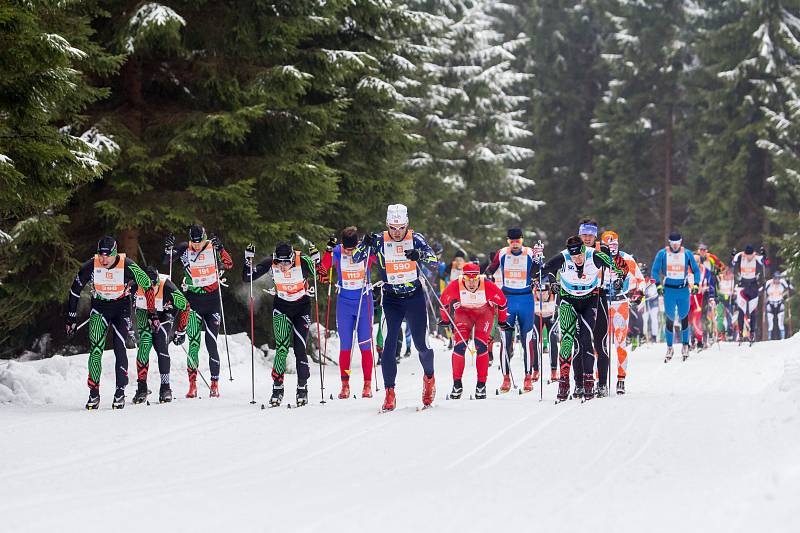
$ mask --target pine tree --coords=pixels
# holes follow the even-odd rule
[[[109,75],[118,68],[121,58],[105,53],[95,40],[90,22],[102,14],[95,2],[60,2],[42,1],[6,3],[0,7],[0,115],[0,344],[4,351],[17,349],[27,338],[26,328],[36,319],[42,324],[62,326],[52,301],[62,299],[77,264],[64,230],[70,220],[62,210],[78,187],[98,179],[115,157],[118,147],[114,141],[95,127],[86,128],[82,115],[86,106],[105,96],[107,91],[96,86],[90,79]],[[44,318],[39,316],[46,308],[50,311]]]

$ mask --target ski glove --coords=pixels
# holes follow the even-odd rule
[[[210,241],[213,246],[215,250],[220,251],[224,249],[224,247],[220,240],[217,236],[212,236],[210,240]]]
[[[315,264],[319,264],[321,259],[321,256],[319,251],[314,244],[311,244],[308,251],[310,256],[312,260]]]
[[[613,287],[615,291],[621,291],[623,287],[624,283],[624,280],[618,278],[613,281]]]
[[[252,265],[252,262],[254,258],[255,252],[255,246],[251,243],[246,246],[244,255],[245,259],[245,263],[249,266]]]
[[[164,242],[165,252],[165,253],[170,254],[175,245],[175,236],[171,234],[166,237],[166,238]]]
[[[691,288],[691,294],[695,295],[699,293],[699,286],[697,285],[693,285]]]
[[[452,325],[449,321],[444,319],[440,319],[437,323],[438,326],[448,328],[452,326]]]
[[[327,243],[326,247],[326,251],[331,252],[332,252],[335,247],[338,243],[336,236],[332,235]]]
[[[311,297],[316,297],[316,291],[314,286],[312,285],[311,285],[307,287],[306,291],[310,298]]]
[[[505,331],[509,331],[513,329],[513,325],[506,321],[503,322],[497,323],[501,330]]]
[[[420,254],[418,250],[416,249],[410,249],[405,251],[405,257],[408,259],[412,261],[418,261],[420,258]]]
[[[542,242],[541,241],[537,241],[537,242],[533,247],[533,251],[534,257],[537,261],[542,259],[544,254],[543,253],[544,246]]]
[[[552,282],[550,285],[550,290],[552,295],[558,295],[560,291],[560,283],[556,282]]]
[[[159,330],[161,325],[157,314],[155,313],[149,313],[148,315],[152,331],[155,333]]]
[[[612,255],[609,247],[605,244],[601,244],[600,249],[601,252],[609,256],[611,256]]]
[[[181,345],[185,342],[186,335],[185,331],[177,331],[173,339],[173,344],[177,345]]]
[[[375,249],[378,244],[378,237],[376,234],[366,233],[363,239],[363,243],[364,247],[367,247]]]
[[[664,289],[662,285],[657,285],[657,291],[660,296],[663,296],[664,294]]]
[[[67,336],[73,336],[77,330],[76,321],[77,323],[77,317],[75,312],[69,312],[65,323]]]

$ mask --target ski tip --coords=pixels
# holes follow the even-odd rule
[[[264,410],[266,409],[265,404],[262,403],[261,405],[261,409]]]
[[[146,403],[147,406],[150,406],[150,402],[148,400]]]
[[[331,400],[335,399],[333,398],[333,394],[330,394],[330,400]]]
[[[496,389],[496,395],[499,396],[499,389]]]

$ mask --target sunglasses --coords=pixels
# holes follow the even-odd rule
[[[406,229],[407,227],[407,225],[399,225],[401,226],[393,225],[388,225],[388,229],[391,231],[402,231]]]
[[[509,239],[507,240],[508,244],[521,244],[523,241],[522,237],[518,239]]]
[[[462,273],[463,277],[468,280],[476,280],[480,277],[480,273]]]

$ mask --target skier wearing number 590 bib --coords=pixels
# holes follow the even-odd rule
[[[423,236],[408,227],[407,207],[401,203],[387,207],[387,230],[380,234],[366,234],[353,255],[353,262],[361,263],[374,255],[384,284],[382,288],[382,303],[387,325],[384,351],[381,357],[381,365],[386,393],[383,410],[387,411],[395,409],[395,384],[397,371],[396,352],[402,321],[406,319],[424,371],[423,382],[423,404],[429,407],[435,395],[434,364],[434,354],[427,341],[428,314],[417,262],[427,263],[432,269],[438,267],[438,259]]]

